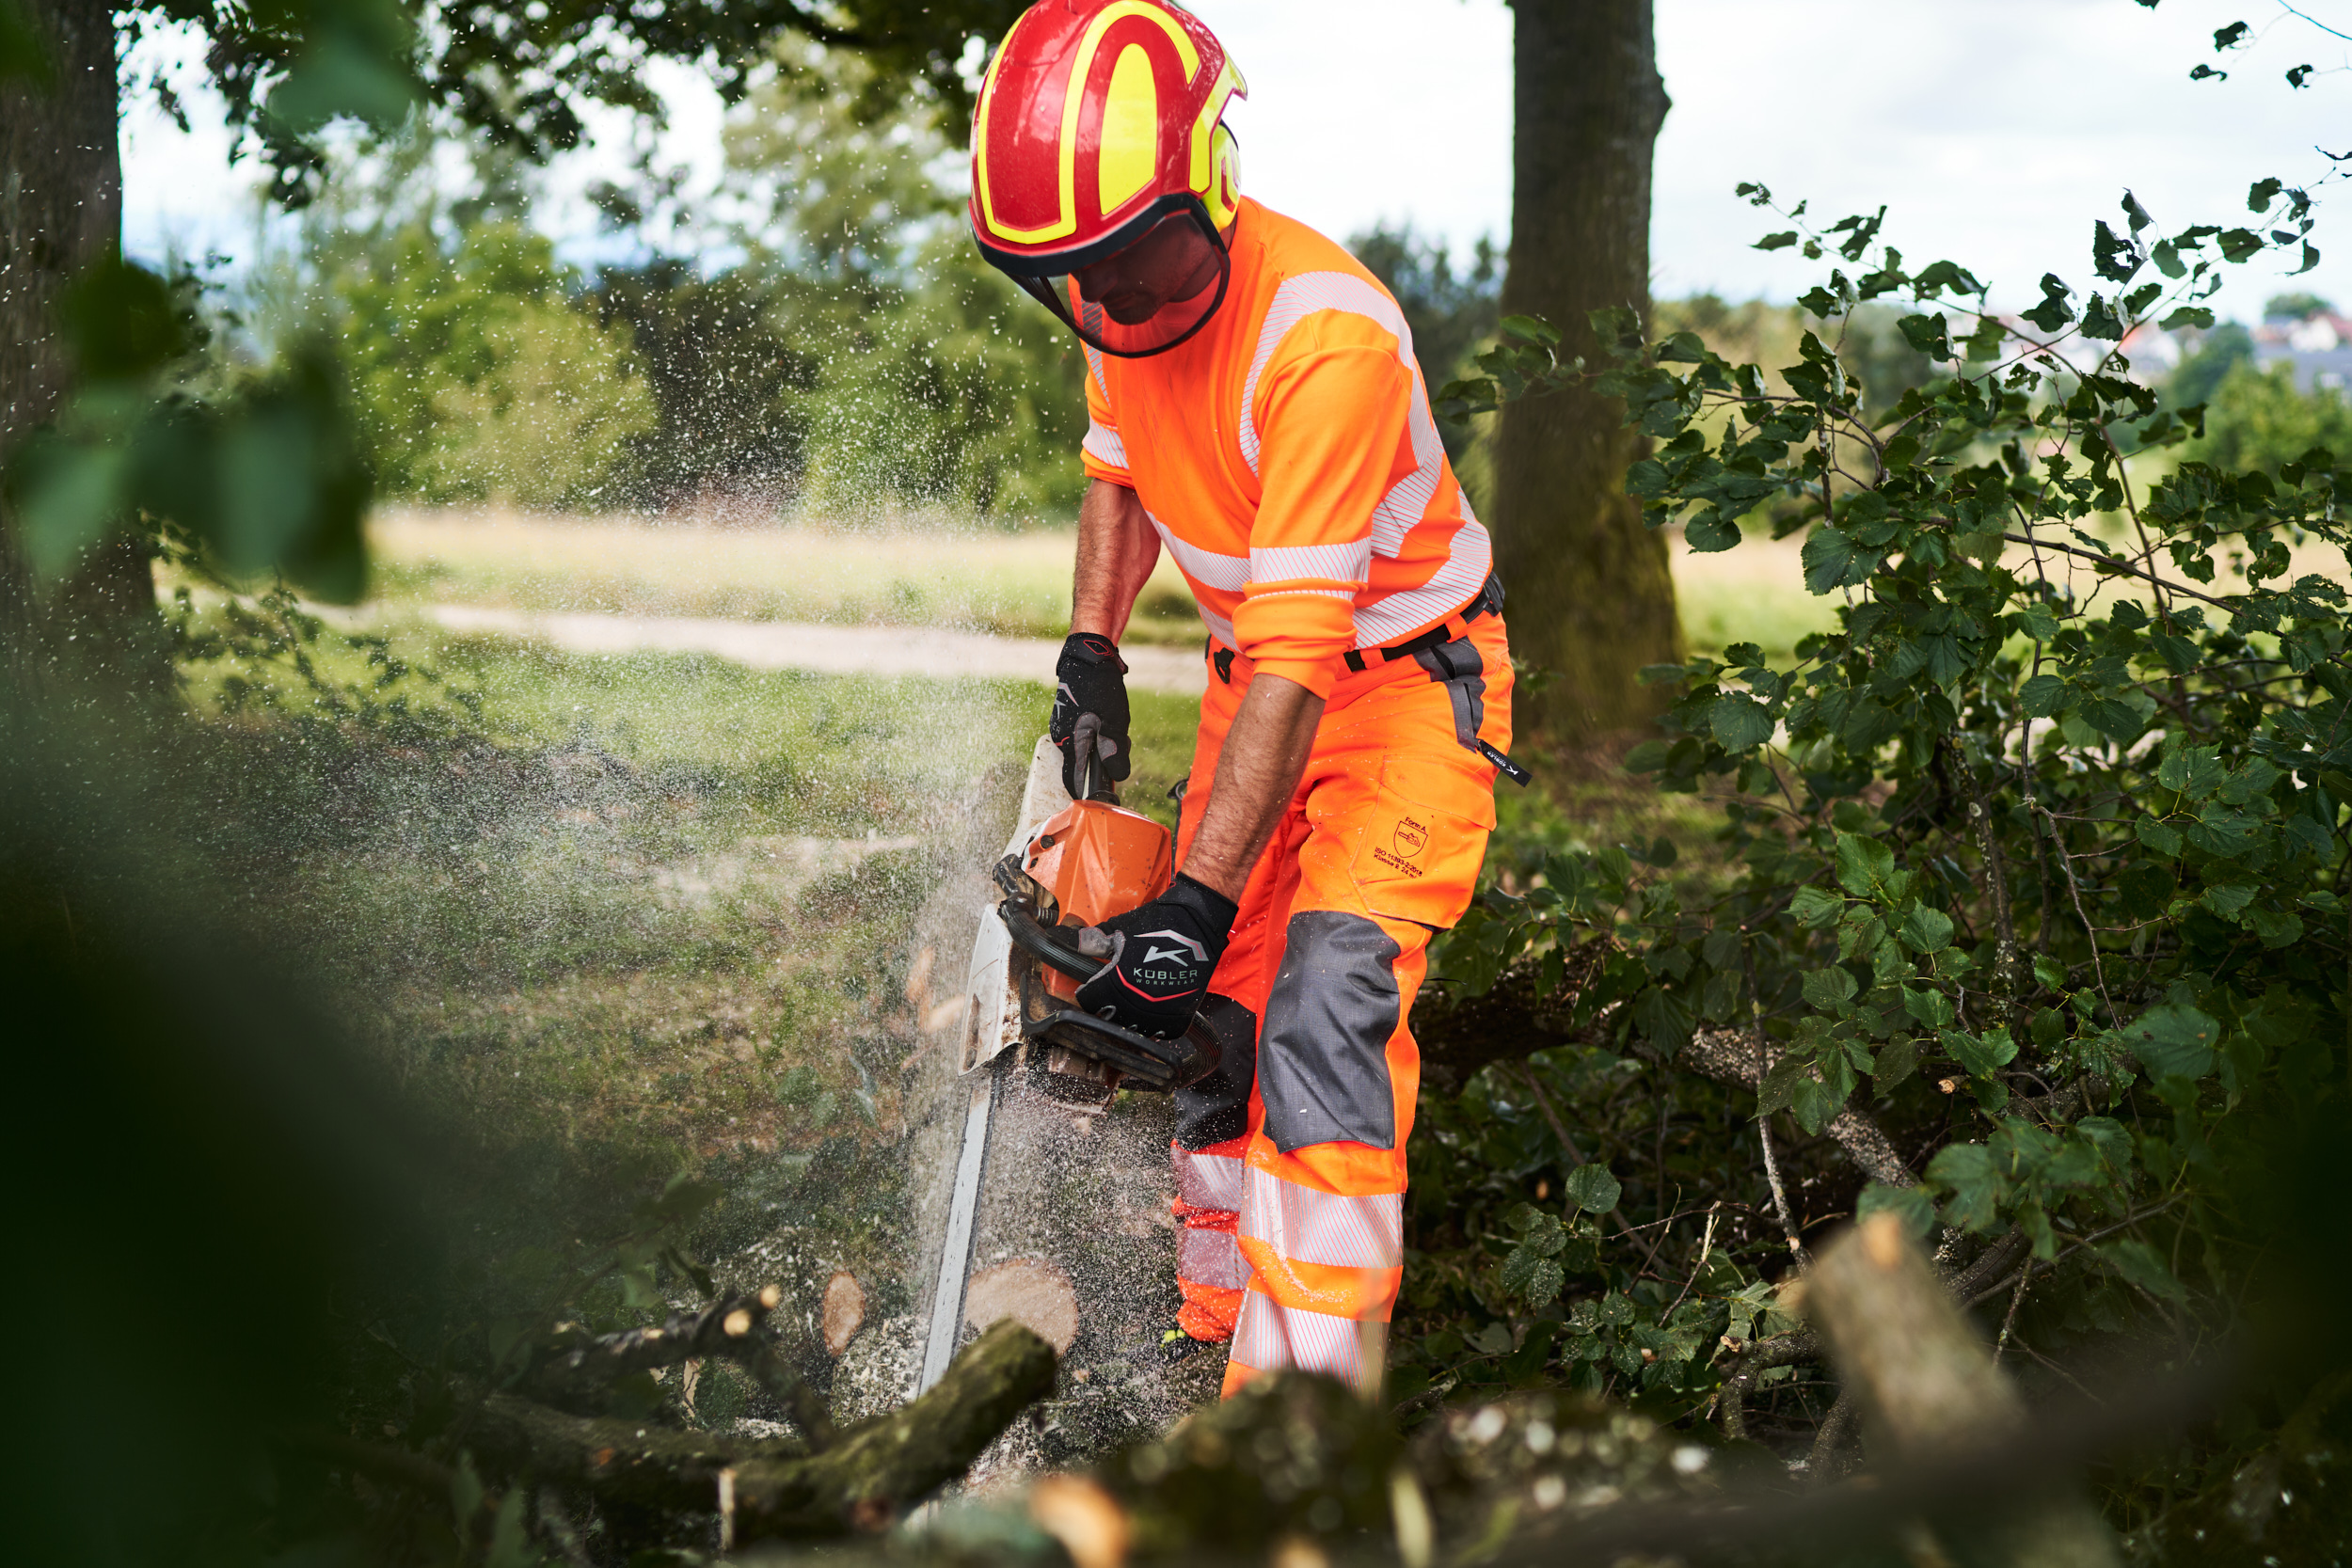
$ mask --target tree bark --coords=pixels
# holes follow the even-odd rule
[[[1492,505],[1498,570],[1507,589],[1514,652],[1557,677],[1545,689],[1515,698],[1519,731],[1555,748],[1634,728],[1662,705],[1635,678],[1642,665],[1679,659],[1682,646],[1664,538],[1645,529],[1639,504],[1624,493],[1624,474],[1646,441],[1623,428],[1621,404],[1578,388],[1506,404],[1498,425]],[[1544,318],[1563,332],[1562,356],[1601,363],[1588,312],[1629,306],[1647,320],[1652,145],[1669,103],[1655,64],[1651,0],[1516,0],[1513,228],[1502,310]]]
[[[46,85],[0,84],[0,462],[24,436],[55,416],[70,387],[73,367],[55,327],[57,301],[85,269],[119,248],[121,224],[121,175],[118,135],[119,98],[113,7],[109,0],[17,0],[48,50],[53,71]],[[65,656],[98,659],[153,676],[162,648],[148,548],[143,543],[122,536],[95,548],[72,578],[37,594],[27,576],[14,519],[0,498],[0,662],[21,689],[42,665]]]

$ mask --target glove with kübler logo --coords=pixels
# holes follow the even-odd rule
[[[1049,722],[1048,737],[1061,750],[1064,789],[1075,799],[1081,794],[1080,761],[1082,753],[1092,752],[1098,779],[1114,783],[1128,778],[1130,770],[1130,703],[1123,677],[1127,668],[1112,641],[1094,634],[1073,634],[1066,639],[1057,668],[1057,693]]]
[[[1077,989],[1076,1000],[1083,1009],[1133,1030],[1163,1039],[1174,1039],[1187,1029],[1229,940],[1238,909],[1232,901],[1189,877],[1178,875],[1169,890],[1152,901],[1079,933],[1080,951],[1109,961]]]

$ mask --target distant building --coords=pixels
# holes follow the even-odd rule
[[[2252,330],[2255,367],[2265,372],[2281,364],[2291,365],[2296,388],[2307,394],[2318,390],[2343,392],[2352,382],[2352,319],[2324,310],[2300,319],[2270,317]]]

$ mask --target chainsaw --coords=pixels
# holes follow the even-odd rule
[[[1042,742],[1036,751],[1021,824],[992,875],[1001,899],[983,925],[976,953],[962,1066],[968,1073],[1017,1045],[1018,1061],[1052,1097],[1078,1103],[1104,1103],[1120,1088],[1166,1092],[1193,1084],[1216,1069],[1221,1054],[1214,1032],[1200,1020],[1175,1040],[1159,1039],[1086,1012],[1076,1005],[1077,987],[1101,970],[1107,957],[1084,951],[1080,932],[1165,893],[1173,878],[1172,835],[1156,821],[1119,804],[1114,785],[1100,777],[1088,746],[1080,758],[1081,797],[1073,800],[1060,789],[1058,752]]]

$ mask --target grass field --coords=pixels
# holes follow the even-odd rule
[[[668,524],[606,519],[563,519],[511,514],[389,512],[371,523],[375,597],[389,603],[443,602],[503,606],[529,610],[945,626],[1010,635],[1059,637],[1067,632],[1073,535],[1052,531],[1015,533],[947,527],[873,531]],[[1164,560],[1141,600],[1132,635],[1146,641],[1187,641],[1200,636],[1189,595],[1172,564]]]
[[[1051,530],[1014,533],[938,527],[882,532],[554,518],[508,513],[393,512],[379,515],[369,531],[375,558],[374,597],[385,606],[458,602],[532,610],[952,626],[1014,635],[1057,637],[1066,633],[1073,534]],[[1779,650],[1832,622],[1832,602],[1804,594],[1795,541],[1757,542],[1725,554],[1694,555],[1672,545],[1686,633],[1698,649],[1747,639]],[[1140,603],[1129,637],[1147,641],[1189,642],[1201,634],[1183,580],[1165,556]]]

